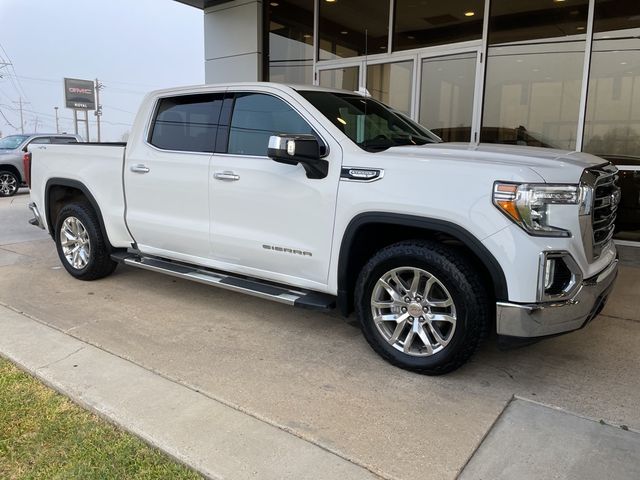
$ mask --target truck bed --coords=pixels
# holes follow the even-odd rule
[[[124,158],[126,143],[118,142],[93,142],[91,143],[63,144],[52,144],[33,146],[30,150],[32,154],[31,176],[33,188],[31,193],[33,201],[40,205],[47,205],[46,197],[52,185],[64,185],[70,188],[82,189],[100,207],[106,232],[110,241],[114,247],[127,247],[131,245],[132,240],[125,224],[125,200],[123,188],[123,176]]]

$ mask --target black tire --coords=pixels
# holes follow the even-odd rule
[[[482,340],[487,337],[491,316],[489,295],[483,284],[482,278],[474,268],[472,262],[460,251],[452,247],[429,241],[406,241],[389,246],[379,251],[363,268],[357,280],[355,295],[355,309],[365,337],[374,350],[392,364],[404,369],[428,375],[440,375],[453,371],[465,363],[473,354]],[[402,267],[424,270],[434,276],[446,289],[453,303],[456,318],[455,329],[450,330],[449,342],[440,350],[427,356],[415,356],[401,351],[388,342],[374,322],[371,302],[377,282],[387,273]],[[421,339],[419,345],[423,345],[421,352],[426,351],[426,343]],[[392,329],[398,325],[391,322]],[[409,317],[413,323],[415,317]],[[423,324],[427,333],[427,325]],[[429,338],[435,338],[432,334]]]
[[[81,203],[73,203],[63,207],[58,216],[54,233],[57,250],[60,259],[67,272],[77,279],[88,281],[99,279],[108,276],[115,270],[117,263],[112,260],[110,256],[112,249],[101,230],[97,215],[91,206]],[[90,249],[86,263],[82,268],[75,268],[66,257],[63,251],[61,232],[65,220],[73,216],[79,220],[87,233]]]
[[[7,170],[0,170],[0,197],[10,197],[15,195],[18,191],[20,187],[20,181],[18,177],[14,172]]]

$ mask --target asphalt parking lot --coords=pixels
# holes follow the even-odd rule
[[[110,278],[90,283],[73,280],[60,265],[53,243],[44,232],[28,225],[28,194],[23,193],[11,199],[0,199],[0,302],[59,330],[199,391],[322,447],[387,478],[455,478],[515,395],[588,417],[640,430],[638,357],[640,352],[640,268],[635,251],[625,252],[619,279],[607,309],[587,329],[506,353],[497,349],[493,338],[485,344],[468,365],[445,377],[425,377],[392,367],[372,352],[351,318],[306,311],[165,276],[122,266]]]

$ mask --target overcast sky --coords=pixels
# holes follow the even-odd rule
[[[19,127],[20,117],[14,102],[20,98],[31,103],[25,106],[25,131],[34,131],[36,118],[38,132],[55,132],[54,107],[58,105],[61,131],[73,132],[72,111],[65,108],[63,101],[63,78],[98,79],[106,86],[101,92],[103,141],[119,141],[130,125],[145,93],[156,88],[204,83],[203,13],[198,9],[170,0],[0,0],[0,62],[11,62],[12,66],[0,68],[0,111],[13,126]],[[0,115],[0,131],[3,136],[19,132]],[[95,117],[90,111],[90,139],[96,141]],[[80,132],[84,137],[84,125]]]

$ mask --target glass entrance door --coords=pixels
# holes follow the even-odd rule
[[[446,141],[470,142],[472,137],[472,132],[474,101],[474,94],[476,87],[476,75],[477,51],[465,53],[425,58],[421,62],[419,122]]]
[[[341,89],[352,91],[357,91],[359,87],[359,82],[360,70],[358,66],[346,66],[348,67],[319,70],[318,73],[319,85],[323,87]]]

